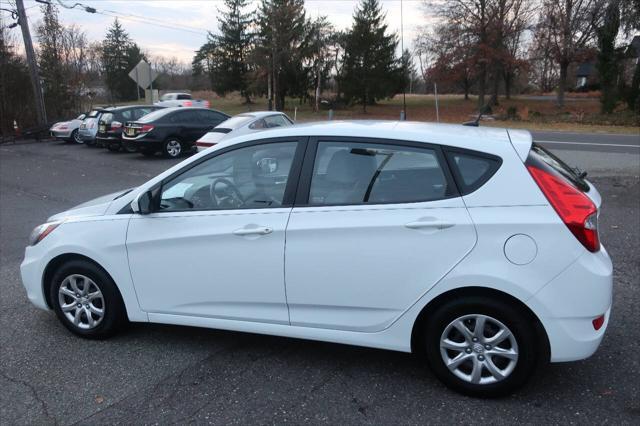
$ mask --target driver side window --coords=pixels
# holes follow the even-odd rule
[[[159,211],[222,210],[278,207],[282,205],[285,191],[297,144],[293,142],[278,142],[244,147],[215,156],[199,164],[169,181],[163,184]]]

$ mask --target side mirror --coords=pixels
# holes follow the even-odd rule
[[[151,191],[147,191],[137,195],[135,199],[131,202],[131,207],[134,213],[136,213],[144,215],[148,214],[152,212],[152,204],[153,196]]]

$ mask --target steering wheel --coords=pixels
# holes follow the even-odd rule
[[[242,206],[245,202],[244,198],[236,186],[227,178],[217,178],[210,186],[210,194],[211,200],[215,203],[218,208],[237,208]],[[217,188],[220,184],[224,184],[226,186],[219,191]]]

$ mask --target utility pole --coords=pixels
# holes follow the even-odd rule
[[[38,73],[37,65],[29,28],[28,22],[24,7],[23,0],[16,0],[16,5],[18,16],[18,22],[21,28],[24,42],[25,50],[29,67],[32,82],[33,90],[36,106],[37,120],[40,125],[46,124],[47,119],[41,83]]]

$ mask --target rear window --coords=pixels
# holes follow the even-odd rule
[[[533,143],[530,154],[536,156],[538,160],[543,162],[565,178],[577,188],[584,192],[588,192],[590,187],[584,178],[587,174],[569,166],[549,151],[536,143]]]
[[[460,191],[462,195],[468,194],[478,189],[492,177],[499,168],[501,164],[501,158],[492,155],[466,150],[448,149],[446,152],[448,162]]]
[[[178,94],[177,97],[178,100],[188,100],[192,99],[192,96],[188,94]]]
[[[92,110],[87,116],[87,118],[94,118],[98,116],[99,112],[98,110]]]
[[[238,128],[246,124],[252,120],[255,117],[251,115],[237,115],[221,123],[217,126],[230,130]]]
[[[113,121],[113,114],[111,113],[103,113],[100,118],[102,122],[109,123]]]
[[[171,113],[175,111],[175,109],[160,109],[149,113],[145,115],[141,118],[138,121],[142,123],[147,123],[158,120],[166,115]]]

